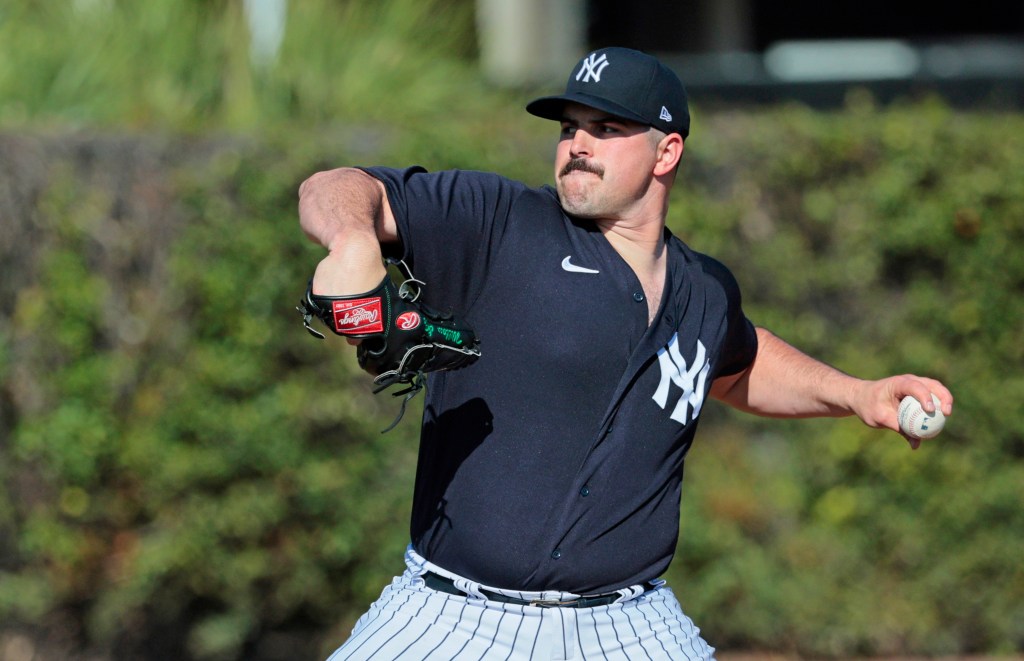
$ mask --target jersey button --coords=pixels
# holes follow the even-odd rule
[[[637,292],[634,292],[632,298],[633,296],[634,301],[638,302],[642,302],[644,299],[644,294],[640,291],[635,291]]]
[[[559,550],[561,549],[556,549],[551,553],[551,557],[556,560],[560,559],[563,553]]]
[[[579,492],[582,497],[586,497],[590,495],[590,491],[589,486],[583,486],[580,490],[580,492]]]

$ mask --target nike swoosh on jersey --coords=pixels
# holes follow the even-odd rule
[[[600,271],[572,264],[571,261],[571,255],[564,257],[561,266],[565,271],[569,272],[593,274],[598,274]]]

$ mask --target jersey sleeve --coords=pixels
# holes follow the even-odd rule
[[[432,307],[451,310],[466,315],[481,292],[494,251],[498,250],[507,227],[510,210],[516,197],[526,186],[491,173],[453,170],[431,173],[418,166],[400,170],[381,167],[369,167],[362,170],[383,182],[397,226],[400,245],[384,247],[386,255],[404,259],[416,277],[424,282],[423,300]]]
[[[723,264],[714,259],[705,256],[705,270],[714,277],[722,288],[727,300],[726,325],[726,335],[723,344],[717,376],[727,376],[735,374],[747,368],[753,361],[757,353],[758,343],[755,327],[743,312],[740,287],[731,271]]]

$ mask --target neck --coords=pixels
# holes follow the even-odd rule
[[[664,253],[664,233],[667,204],[654,212],[643,213],[627,218],[608,220],[599,219],[595,221],[596,225],[614,248],[638,273],[649,269],[654,266]]]
[[[631,268],[642,286],[648,306],[648,323],[652,323],[659,309],[664,285],[667,262],[664,235],[664,223],[660,222],[640,227],[631,227],[613,224],[608,226],[599,224],[601,231],[615,250]]]
[[[599,225],[602,232],[612,246],[635,270],[648,268],[656,262],[664,253],[664,236],[663,227],[638,229],[615,226],[606,227]]]

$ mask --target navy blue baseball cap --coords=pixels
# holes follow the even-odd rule
[[[568,102],[575,102],[607,112],[619,117],[654,127],[666,133],[680,133],[684,138],[688,136],[690,120],[686,93],[683,84],[674,72],[654,57],[635,50],[618,47],[610,47],[597,50],[582,58],[569,76],[564,94],[539,98],[529,103],[526,108],[529,113],[546,119],[561,120],[564,106]]]

